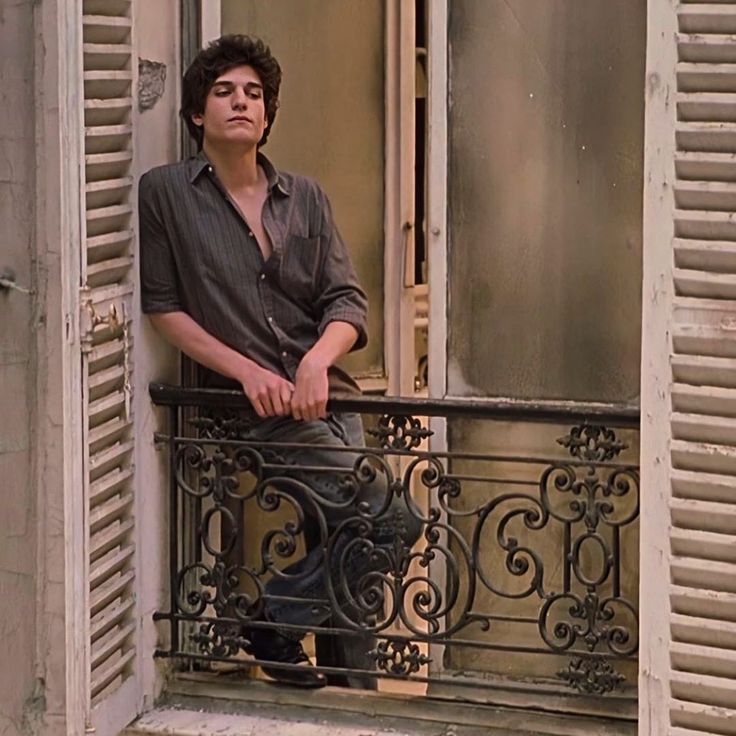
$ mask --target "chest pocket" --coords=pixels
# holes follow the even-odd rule
[[[287,294],[297,300],[313,304],[317,294],[319,272],[321,259],[320,241],[319,237],[308,238],[300,236],[292,235],[286,241],[280,266],[280,276],[282,287]]]

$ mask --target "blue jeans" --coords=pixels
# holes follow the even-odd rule
[[[364,444],[362,419],[358,414],[332,414],[324,420],[298,422],[290,418],[273,418],[259,423],[249,433],[249,440],[269,442],[310,444],[310,448],[274,448],[284,466],[264,474],[279,492],[294,499],[312,525],[307,537],[307,554],[267,582],[265,614],[270,621],[316,628],[328,622],[339,628],[366,629],[372,619],[370,590],[391,567],[391,555],[397,535],[407,548],[411,548],[421,534],[422,522],[411,511],[405,498],[389,497],[390,490],[385,474],[368,472],[352,483],[345,481],[353,477],[361,452],[338,450],[347,446],[359,448]],[[373,643],[372,635],[365,634],[331,639],[331,649],[339,661],[333,665],[372,670],[372,660],[366,656]],[[305,471],[289,466],[322,466],[322,471]],[[304,634],[282,629],[284,635],[300,639]],[[363,679],[359,686],[372,686]],[[298,600],[279,600],[287,597]]]

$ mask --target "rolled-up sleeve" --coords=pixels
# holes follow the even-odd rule
[[[138,205],[139,219],[141,304],[143,313],[163,313],[183,310],[181,302],[176,268],[171,246],[161,215],[154,172],[149,172],[141,177],[139,185],[139,196]]]
[[[346,247],[333,220],[330,203],[326,195],[320,190],[318,199],[321,210],[321,236],[324,240],[324,249],[319,278],[317,307],[320,320],[318,329],[320,336],[330,322],[339,321],[351,324],[358,331],[358,337],[350,351],[362,349],[367,343],[367,297],[358,280]]]

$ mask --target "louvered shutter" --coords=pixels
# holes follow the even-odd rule
[[[682,2],[678,7],[675,190],[671,372],[670,627],[670,733],[676,736],[703,734],[736,734],[736,214],[736,35],[736,4],[732,3]]]
[[[137,624],[135,588],[135,540],[132,395],[133,346],[131,336],[134,219],[133,192],[133,87],[135,71],[132,42],[133,4],[130,0],[83,0],[84,158],[85,214],[83,222],[82,277],[81,297],[85,426],[85,475],[88,521],[89,696],[91,725],[100,733],[116,733],[135,716],[137,698],[135,677]]]

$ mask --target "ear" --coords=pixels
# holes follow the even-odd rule
[[[203,124],[203,115],[199,113],[198,113],[191,115],[191,120],[196,126],[201,127]]]

